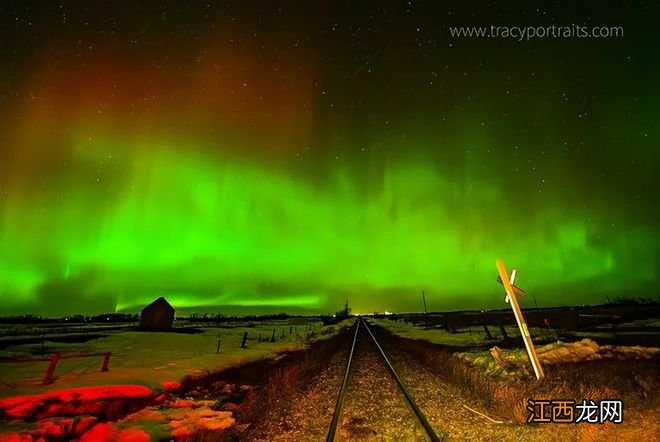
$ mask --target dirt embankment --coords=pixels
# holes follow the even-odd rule
[[[546,379],[542,382],[536,382],[529,369],[515,376],[501,376],[499,371],[491,373],[485,368],[498,362],[490,355],[466,357],[455,348],[447,347],[422,340],[411,340],[397,336],[380,327],[378,331],[380,336],[441,373],[447,380],[460,386],[488,403],[491,411],[509,420],[520,422],[526,421],[527,413],[524,401],[528,398],[572,398],[576,400],[589,399],[595,400],[616,398],[625,400],[626,406],[646,408],[659,405],[660,400],[655,393],[660,387],[660,355],[654,354],[645,359],[632,358],[628,359],[616,358],[594,358],[578,362],[556,363],[546,369]],[[483,371],[480,365],[471,362],[479,357],[489,359],[488,364],[483,364]],[[615,353],[620,356],[626,353],[620,351]]]
[[[242,436],[249,424],[257,422],[266,410],[274,409],[279,401],[293,398],[297,389],[319,370],[346,340],[344,331],[335,336],[314,342],[306,350],[286,351],[274,359],[264,359],[199,376],[186,376],[179,382],[164,382],[161,389],[152,390],[139,385],[82,387],[29,396],[18,396],[0,401],[0,440],[26,440],[59,441],[77,439],[88,442],[169,440],[183,441],[204,440],[233,440]]]

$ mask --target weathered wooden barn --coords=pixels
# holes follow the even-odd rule
[[[143,309],[142,309],[140,317],[140,328],[150,331],[164,331],[172,329],[173,325],[175,310],[169,302],[163,297],[160,297],[154,301]]]

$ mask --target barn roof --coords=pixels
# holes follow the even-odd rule
[[[160,308],[166,308],[172,311],[175,311],[174,307],[163,297],[161,296],[148,305],[142,309],[142,312],[149,311],[153,309]]]

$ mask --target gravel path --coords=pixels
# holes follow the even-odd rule
[[[344,441],[354,440],[367,441],[425,441],[429,439],[408,404],[370,337],[365,331],[361,331],[359,335],[354,360],[339,428],[337,440]]]
[[[337,441],[428,441],[427,436],[403,397],[371,339],[363,330],[359,334],[349,380],[349,384],[337,434]],[[300,393],[299,397],[295,401],[281,405],[281,410],[272,410],[252,428],[246,440],[283,442],[287,441],[324,441],[332,418],[348,355],[348,348],[333,355],[328,365]]]

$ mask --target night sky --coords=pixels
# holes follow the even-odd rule
[[[70,314],[136,310],[162,294],[181,311],[332,313],[348,298],[355,312],[421,310],[421,290],[426,290],[430,310],[505,307],[503,290],[496,282],[496,257],[519,270],[518,283],[543,306],[601,303],[618,296],[658,296],[660,86],[658,7],[655,3],[622,3],[608,11],[597,1],[555,3],[538,9],[525,2],[329,2],[143,2],[2,1],[0,11],[0,314]],[[624,38],[477,39],[451,38],[449,26],[492,25],[583,25],[623,26]]]

